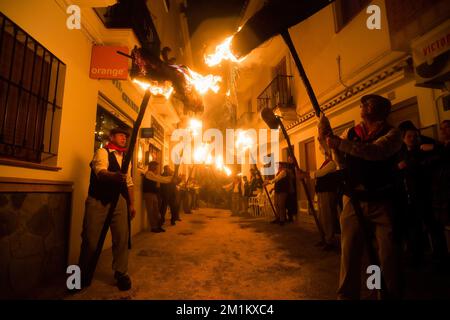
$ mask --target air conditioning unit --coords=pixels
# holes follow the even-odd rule
[[[414,68],[417,86],[431,88],[446,89],[450,80],[450,19],[447,19],[446,21],[424,35],[412,42],[412,49],[414,64]]]

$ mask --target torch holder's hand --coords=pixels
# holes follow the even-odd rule
[[[333,134],[333,131],[330,124],[329,119],[325,116],[323,112],[322,112],[319,119],[318,126],[319,139],[324,140],[325,140],[325,138]]]

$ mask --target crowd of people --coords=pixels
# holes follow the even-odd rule
[[[297,212],[297,192],[295,187],[301,179],[313,179],[318,207],[318,219],[323,239],[317,245],[328,251],[333,250],[341,253],[340,277],[338,295],[342,299],[358,299],[360,295],[361,274],[366,251],[370,263],[381,267],[383,284],[382,298],[397,298],[402,296],[401,271],[404,266],[416,268],[426,267],[429,260],[424,257],[431,252],[432,266],[440,270],[449,270],[449,259],[446,232],[450,223],[450,119],[440,122],[440,141],[424,136],[411,121],[404,121],[396,129],[386,121],[392,106],[389,100],[377,95],[368,95],[361,98],[361,123],[347,130],[340,136],[334,135],[328,119],[322,115],[318,127],[319,133],[318,142],[325,159],[319,169],[314,172],[296,171],[291,159],[279,163],[279,170],[273,179],[267,178],[263,181],[252,174],[252,181],[259,181],[256,190],[244,178],[243,187],[239,176],[227,187],[232,193],[232,213],[237,214],[240,207],[247,211],[248,206],[242,205],[257,189],[262,194],[262,186],[273,186],[275,209],[273,222],[283,226],[286,221],[291,221]],[[341,233],[340,240],[336,233]]]
[[[306,172],[296,169],[295,160],[289,157],[287,162],[280,162],[277,174],[273,177],[262,177],[255,166],[250,170],[250,179],[236,175],[232,182],[222,188],[230,193],[232,215],[238,215],[249,211],[249,198],[261,195],[268,195],[273,198],[274,224],[282,225],[295,220],[297,212],[297,186],[299,181],[306,178],[315,180],[315,189],[318,201],[318,219],[323,239],[317,244],[327,250],[339,250],[339,242],[336,233],[340,232],[340,242],[341,262],[338,295],[340,299],[359,299],[364,252],[368,252],[369,262],[381,267],[383,282],[383,297],[390,298],[402,297],[401,274],[402,261],[407,261],[410,266],[424,266],[426,254],[431,251],[436,266],[448,271],[449,263],[446,230],[450,222],[450,119],[440,122],[440,142],[422,135],[412,122],[406,120],[397,128],[390,126],[387,120],[391,107],[389,99],[376,95],[368,95],[361,98],[361,123],[347,130],[340,136],[335,135],[327,118],[322,114],[318,126],[319,135],[318,140],[326,161],[314,172]],[[134,207],[133,183],[130,173],[124,174],[121,169],[129,133],[125,130],[117,128],[111,131],[109,143],[103,148],[97,150],[91,163],[91,177],[83,224],[82,243],[79,266],[83,270],[88,270],[96,251],[104,222],[116,195],[118,195],[110,226],[113,242],[113,269],[119,290],[130,290],[131,280],[127,273],[128,265],[129,220],[137,213]],[[143,176],[143,193],[151,232],[158,233],[165,231],[166,211],[170,209],[170,221],[172,225],[181,220],[179,215],[181,207],[186,214],[199,207],[200,187],[194,176],[179,175],[167,166],[159,173],[159,163],[152,160]],[[210,192],[207,198],[216,198],[215,193]],[[88,278],[83,283],[83,287],[91,284]]]
[[[150,227],[150,231],[156,233],[165,232],[164,226],[166,219],[166,215],[168,208],[170,211],[170,223],[174,226],[177,221],[181,221],[179,213],[181,208],[185,214],[191,214],[192,210],[199,209],[199,193],[200,187],[195,178],[191,177],[186,178],[184,174],[178,176],[177,172],[172,171],[168,165],[165,165],[161,174],[158,173],[159,163],[156,161],[151,161],[148,165],[148,169],[143,176],[143,196],[146,206],[148,220]]]

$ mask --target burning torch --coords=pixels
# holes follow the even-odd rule
[[[269,0],[264,7],[248,20],[244,26],[234,35],[226,39],[221,45],[217,47],[214,54],[205,57],[205,62],[211,66],[219,64],[224,59],[236,62],[242,61],[248,53],[264,42],[276,35],[280,34],[290,51],[294,60],[300,76],[305,87],[311,103],[317,117],[320,117],[321,111],[316,97],[291,38],[288,29],[306,19],[334,1],[332,0],[317,0],[313,1],[301,0],[292,1],[290,0]],[[364,217],[360,203],[356,197],[352,194],[350,200],[354,209],[363,231],[368,251],[371,264],[377,264],[377,255],[371,241],[371,232]],[[299,168],[298,163],[294,155],[290,140],[285,128],[280,118],[274,115],[272,110],[266,108],[261,111],[261,115],[263,119],[270,128],[281,128],[283,134],[288,144],[288,151],[290,155],[295,161],[296,168]],[[323,239],[324,235],[321,227],[318,222],[312,202],[304,180],[302,178],[302,184],[305,191],[311,212],[313,213],[316,224]],[[345,178],[346,184],[349,185],[349,179]],[[352,193],[354,190],[348,190]],[[354,188],[350,185],[350,189]]]
[[[218,64],[223,60],[229,60],[235,62],[239,62],[243,60],[247,54],[264,42],[276,35],[280,34],[290,51],[305,87],[308,95],[317,117],[319,117],[321,112],[318,102],[300,59],[290,36],[288,29],[306,19],[331,3],[334,0],[300,1],[278,0],[269,0],[264,7],[248,20],[242,28],[234,35],[226,39],[223,43],[216,47],[216,52],[205,57],[205,61],[210,67]],[[271,109],[266,108],[261,111],[261,115],[263,119],[270,128],[275,129],[281,128],[283,134],[288,144],[288,151],[294,162],[297,169],[300,170],[297,159],[296,160],[290,140],[286,130],[280,118],[274,115]],[[317,227],[323,240],[324,238],[324,233],[321,227],[316,214],[311,197],[304,179],[302,179],[302,185],[305,191],[310,211],[314,218]]]

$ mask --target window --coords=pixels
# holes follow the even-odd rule
[[[336,0],[334,5],[335,13],[336,28],[336,32],[338,32],[348,23],[364,8],[369,4],[370,0]]]
[[[0,12],[0,157],[55,166],[57,154],[59,133],[62,109],[62,105],[65,71],[66,66],[50,52]]]

